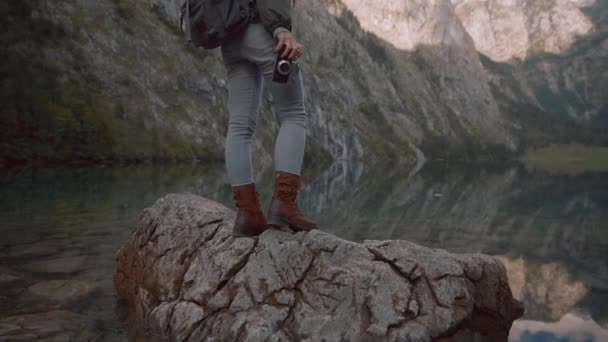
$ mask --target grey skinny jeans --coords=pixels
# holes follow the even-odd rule
[[[221,48],[222,58],[227,71],[228,78],[229,98],[228,102],[229,120],[225,151],[226,168],[229,181],[232,186],[248,184],[253,182],[251,151],[251,141],[255,129],[264,83],[268,84],[273,98],[275,112],[274,116],[279,125],[279,130],[274,149],[274,166],[276,171],[284,171],[300,175],[303,158],[308,120],[307,113],[305,109],[303,84],[301,72],[290,76],[290,81],[286,84],[273,82],[272,78],[276,56],[273,52],[277,42],[264,28],[259,22],[251,22],[243,35],[224,44]]]

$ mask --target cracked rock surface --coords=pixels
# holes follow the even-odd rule
[[[256,238],[229,236],[236,212],[218,203],[196,195],[170,194],[160,199],[152,206],[144,210],[129,239],[116,253],[117,269],[113,280],[118,294],[130,309],[130,335],[156,340],[187,341],[215,340],[252,341],[324,340],[329,341],[428,341],[471,340],[506,341],[512,322],[523,314],[522,305],[512,297],[503,265],[495,258],[479,254],[457,255],[441,250],[434,250],[403,240],[366,240],[362,243],[350,242],[319,230],[292,233],[272,228]]]

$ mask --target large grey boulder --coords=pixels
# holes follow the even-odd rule
[[[116,253],[117,268],[114,281],[118,296],[128,305],[130,330],[133,336],[158,340],[187,341],[214,340],[265,341],[309,340],[314,341],[366,340],[393,341],[468,340],[506,340],[513,321],[524,313],[521,304],[512,297],[503,265],[495,258],[479,254],[459,255],[423,247],[404,240],[385,241],[365,240],[362,244],[347,241],[319,230],[295,233],[272,229],[255,238],[229,236],[235,212],[221,204],[195,195],[171,194],[160,199],[151,207],[144,210],[129,239]]]

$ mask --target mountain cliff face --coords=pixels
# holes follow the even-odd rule
[[[595,1],[565,0],[520,0],[508,1],[452,0],[457,15],[475,42],[477,50],[495,61],[505,61],[515,58],[523,59],[529,56],[542,52],[559,54],[572,46],[578,37],[587,34],[593,27],[593,22],[576,6],[589,6]]]
[[[563,16],[554,16],[551,22],[555,24],[551,32],[540,27],[530,30],[529,36],[541,37],[547,33],[545,42],[550,42],[559,37],[567,36],[575,27],[592,23],[592,27],[584,34],[558,52],[528,52],[528,58],[510,63],[499,63],[483,56],[482,61],[488,73],[493,93],[499,104],[500,111],[513,122],[519,122],[524,128],[519,133],[517,139],[524,145],[529,143],[541,145],[559,139],[566,142],[576,140],[591,144],[608,144],[608,98],[605,93],[608,88],[608,69],[605,64],[608,59],[608,1],[604,0],[594,1],[552,2],[554,12],[556,4],[571,9],[576,19],[559,21]],[[579,6],[574,8],[572,4]]]
[[[424,153],[447,151],[456,152],[513,148],[514,144],[499,114],[498,107],[492,96],[472,41],[454,15],[449,2],[423,3],[414,12],[422,14],[410,18],[405,8],[383,4],[350,2],[346,1],[313,0],[295,2],[294,13],[295,34],[309,48],[303,62],[308,110],[310,114],[310,143],[317,143],[334,158],[358,158],[373,156],[405,160],[422,157]],[[375,16],[383,16],[388,10],[392,11],[389,23],[412,23],[410,30],[403,28],[392,36],[382,33],[382,28],[369,26]],[[177,19],[179,2],[157,0],[154,4],[173,21]],[[436,24],[436,29],[426,29],[431,20]],[[453,20],[447,25],[437,15]],[[410,46],[420,46],[413,51]]]
[[[515,152],[533,140],[534,125],[527,124],[533,118],[558,116],[586,120],[596,118],[606,104],[597,85],[607,84],[601,61],[605,54],[605,32],[597,29],[599,21],[582,12],[586,6],[606,6],[601,2],[556,0],[500,2],[433,0],[429,1],[310,0],[294,2],[294,33],[308,48],[302,64],[310,122],[304,163],[316,163],[330,159],[362,158],[413,162],[431,158],[476,158]],[[185,47],[177,24],[179,0],[102,0],[94,2],[79,0],[12,0],[0,6],[5,31],[2,73],[9,76],[1,95],[6,107],[0,123],[11,128],[0,134],[0,160],[47,159],[222,159],[228,120],[226,76],[219,52]],[[272,96],[265,92],[254,140],[255,164],[271,165],[276,127]],[[558,109],[549,108],[546,90],[562,101]],[[581,35],[601,40],[580,48]],[[513,58],[526,58],[524,63],[512,64]],[[550,129],[545,135],[548,141],[556,136]]]
[[[371,88],[388,87],[375,97],[390,100],[389,94],[397,93],[399,97],[389,107],[397,106],[403,109],[393,114],[380,110],[383,115],[411,118],[420,126],[415,129],[425,133],[415,143],[432,143],[432,139],[442,140],[447,136],[449,145],[455,141],[463,141],[473,154],[475,141],[484,145],[490,143],[514,148],[507,123],[502,120],[496,103],[493,98],[472,40],[454,14],[451,4],[447,1],[439,0],[435,1],[381,2],[358,0],[345,0],[341,2],[334,1],[329,3],[329,13],[339,19],[339,23],[351,17],[358,24],[347,26],[355,41],[361,39],[362,31],[368,36],[367,40],[379,41],[386,52],[384,71],[378,81],[371,79],[363,86]],[[378,63],[384,62],[374,53],[373,46],[364,41],[367,52]],[[370,70],[363,68],[362,73],[370,74]],[[430,148],[422,149],[430,152]]]

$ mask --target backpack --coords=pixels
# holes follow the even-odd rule
[[[180,29],[185,35],[186,44],[192,46],[212,49],[222,45],[229,39],[243,32],[250,22],[256,15],[255,0],[184,0],[180,8],[181,12],[180,19]]]

